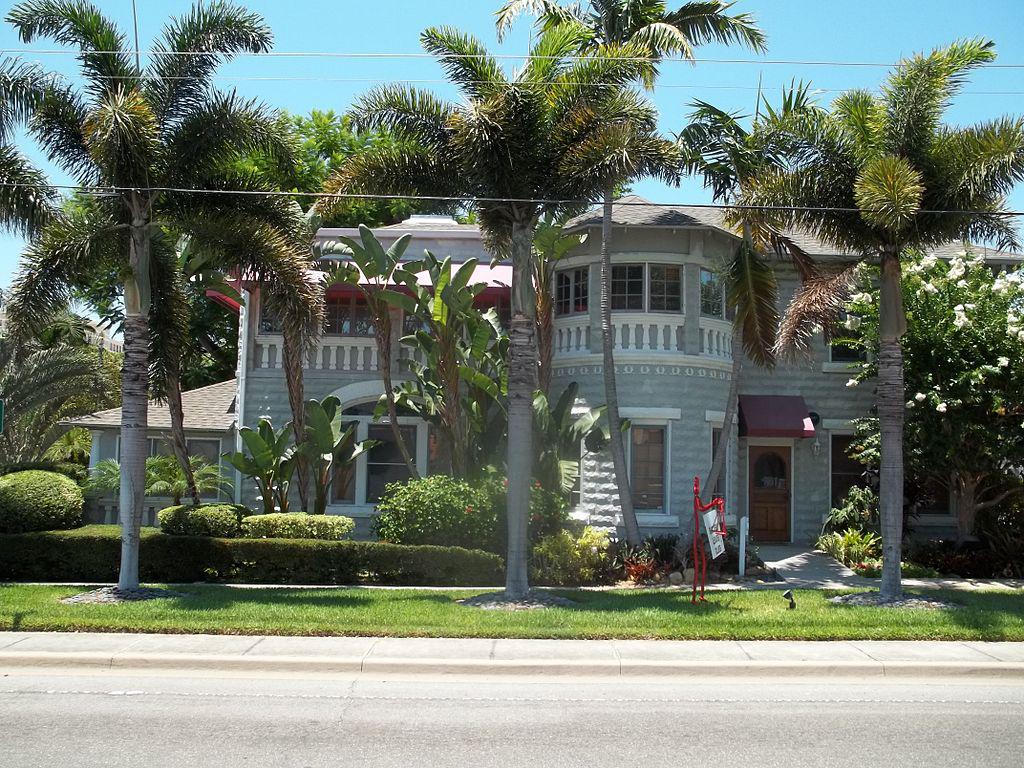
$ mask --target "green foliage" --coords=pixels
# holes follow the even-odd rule
[[[608,534],[587,526],[578,537],[566,530],[544,536],[532,549],[531,582],[553,586],[575,586],[614,582],[613,562]]]
[[[535,449],[534,477],[546,489],[564,494],[569,494],[580,472],[579,457],[581,443],[592,442],[597,434],[603,434],[600,423],[605,411],[605,406],[588,409],[584,413],[574,414],[573,409],[578,391],[578,383],[572,382],[564,389],[553,408],[544,392],[535,392],[533,403],[535,433],[534,437]]]
[[[304,513],[276,513],[264,515],[254,515],[241,520],[241,535],[246,538],[338,540],[347,539],[356,525],[350,517],[327,515],[308,515]]]
[[[244,426],[239,430],[246,452],[237,452],[225,455],[231,465],[245,476],[253,480],[257,487],[262,499],[264,514],[269,514],[276,511],[287,512],[289,503],[289,486],[295,466],[294,462],[295,448],[291,443],[292,429],[290,422],[278,431],[274,429],[269,419],[260,418],[256,430]]]
[[[376,441],[355,441],[355,423],[345,421],[340,401],[336,396],[329,396],[320,401],[313,399],[307,401],[305,407],[305,440],[296,448],[309,459],[315,494],[313,513],[320,515],[325,514],[330,491],[339,469],[354,462],[362,454],[375,445]],[[282,507],[282,512],[288,511]]]
[[[870,532],[879,533],[879,518],[878,497],[876,493],[869,488],[854,486],[849,491],[839,507],[832,508],[827,516],[822,529],[822,534],[851,529],[863,532]]]
[[[497,555],[454,547],[406,546],[376,542],[296,540],[288,539],[228,539],[198,536],[173,536],[143,528],[140,561],[141,576],[144,581],[182,583],[201,581],[219,581],[236,583],[305,584],[374,584],[451,586],[484,586],[501,584],[503,579],[503,562]],[[120,545],[119,527],[93,525],[73,531],[0,535],[0,580],[88,581],[102,582],[116,579]]]
[[[379,513],[374,522],[374,531],[380,539],[403,544],[432,544],[462,546],[496,552],[505,551],[507,531],[506,488],[504,479],[493,477],[470,481],[455,479],[445,475],[433,475],[419,480],[389,484],[377,506]],[[535,485],[531,491],[529,528],[530,538],[533,542],[564,529],[568,520],[566,502],[560,493],[554,493]]]
[[[498,519],[491,494],[484,487],[443,475],[433,475],[417,480],[389,484],[377,505],[378,514],[373,523],[374,532],[381,540],[399,544],[432,544],[494,550]]]
[[[158,514],[158,520],[161,531],[169,535],[182,536],[201,536],[231,538],[239,536],[243,519],[253,514],[252,510],[242,505],[228,504],[206,504],[198,507],[190,505],[176,505],[160,510]]]
[[[180,505],[182,497],[187,494],[187,486],[181,466],[174,456],[149,456],[145,463],[145,496],[150,497],[170,498],[174,506]],[[189,458],[198,491],[202,495],[210,495],[230,491],[232,486],[229,480],[223,476],[219,465],[208,463],[204,458],[194,456]],[[116,493],[120,487],[121,473],[120,463],[115,459],[104,459],[96,464],[88,478],[87,489],[95,493]]]
[[[935,578],[941,575],[936,569],[915,563],[903,561],[901,565],[901,575],[906,578]],[[882,570],[882,560],[868,560],[854,563],[850,567],[857,575],[867,578],[879,578]]]
[[[75,481],[81,488],[87,489],[89,481],[89,475],[88,468],[78,463],[47,461],[27,462],[14,464],[0,465],[0,476],[28,470],[39,470],[61,474]]]
[[[0,477],[0,533],[16,533],[75,528],[82,525],[84,499],[80,487],[73,480],[62,474],[40,470],[24,470]]]
[[[827,533],[818,538],[816,547],[848,566],[878,559],[881,553],[881,537],[874,532],[855,529],[849,529],[841,531]]]

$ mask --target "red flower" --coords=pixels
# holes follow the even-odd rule
[[[472,514],[473,510],[472,506],[468,505],[467,505],[465,509],[465,513],[468,514]]]

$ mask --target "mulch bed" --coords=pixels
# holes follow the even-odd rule
[[[513,598],[503,592],[487,593],[457,601],[461,605],[487,610],[521,611],[543,609],[553,607],[573,607],[577,605],[575,602],[566,598],[540,591],[531,591],[525,598]]]
[[[959,606],[944,601],[913,595],[905,595],[899,598],[882,598],[879,592],[868,592],[842,595],[828,599],[830,603],[847,606],[905,608],[937,610],[954,609]]]
[[[170,590],[144,587],[130,590],[122,590],[116,587],[104,587],[75,595],[62,599],[61,603],[72,604],[114,604],[159,599],[188,597],[186,594]]]

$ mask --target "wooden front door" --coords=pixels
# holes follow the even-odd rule
[[[763,543],[789,542],[791,538],[790,519],[791,448],[787,446],[749,446],[749,535],[753,541]]]

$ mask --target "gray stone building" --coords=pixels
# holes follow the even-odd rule
[[[868,415],[873,397],[872,385],[847,386],[859,361],[850,349],[815,343],[811,357],[763,371],[746,360],[741,370],[739,418],[732,425],[722,423],[733,367],[732,327],[718,273],[739,242],[715,209],[652,205],[637,197],[627,197],[614,206],[611,295],[621,416],[631,421],[626,440],[633,498],[641,528],[647,533],[666,533],[690,526],[693,478],[708,474],[716,432],[724,428],[729,436],[726,470],[717,490],[725,497],[731,523],[747,514],[753,540],[765,542],[805,542],[814,540],[829,509],[860,476],[860,467],[846,457],[854,419]],[[335,487],[328,512],[354,517],[358,535],[369,535],[376,500],[386,483],[406,477],[406,468],[393,445],[390,426],[373,421],[373,406],[383,392],[368,315],[356,292],[336,285],[328,290],[325,330],[305,369],[305,397],[336,395],[358,428],[358,437],[381,440]],[[579,409],[604,403],[600,347],[599,286],[600,215],[594,211],[570,221],[566,229],[589,236],[557,267],[552,391],[556,396],[570,381],[579,383]],[[280,427],[291,418],[281,359],[282,337],[273,319],[263,312],[259,291],[251,286],[240,309],[240,346],[237,382],[217,386],[235,389],[230,421],[219,435],[224,451],[237,441],[236,424],[253,426],[264,416]],[[375,231],[385,246],[407,232],[414,234],[408,257],[417,258],[425,248],[459,262],[472,257],[481,261],[473,281],[488,283],[482,301],[506,314],[511,270],[507,264],[492,266],[477,227],[438,216],[418,216]],[[618,504],[609,455],[583,454],[580,483],[573,495],[572,517],[599,527],[619,527]],[[434,444],[426,424],[415,418],[399,417],[421,474],[430,472]],[[913,521],[919,532],[945,532],[954,524],[947,504],[941,499]],[[783,308],[798,283],[797,274],[782,260],[776,265]],[[819,260],[842,258],[814,239],[800,236],[800,247]],[[256,505],[255,488],[236,475],[236,500]],[[358,234],[353,230],[322,229],[317,236],[324,240]],[[109,453],[111,440],[103,437],[96,457]],[[395,335],[395,356],[406,353]]]

